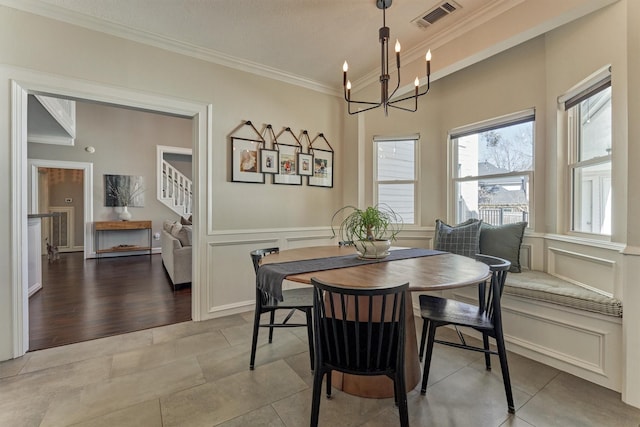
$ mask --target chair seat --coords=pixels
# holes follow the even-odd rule
[[[279,301],[274,298],[270,298],[263,306],[263,308],[271,308],[288,309],[308,307],[313,307],[313,287],[309,286],[309,287],[300,288],[285,290],[282,293],[284,301]]]
[[[488,330],[493,329],[493,322],[487,317],[486,312],[479,311],[478,306],[454,300],[428,295],[420,295],[419,299],[422,318],[426,318],[436,323],[462,325],[483,330]]]

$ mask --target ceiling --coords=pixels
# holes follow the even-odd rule
[[[359,79],[377,77],[380,61],[378,30],[382,25],[382,11],[376,7],[376,0],[0,0],[1,4],[177,51],[250,71],[258,70],[279,78],[334,92],[342,86],[342,63],[348,59],[350,79],[357,84]],[[552,6],[543,16],[546,21],[567,11],[554,11],[555,0],[395,0],[386,13],[386,21],[391,33],[392,45],[396,38],[402,43],[402,57],[413,52],[422,55],[429,48],[436,48],[465,33],[488,23],[500,15],[508,13],[519,19],[517,13],[523,3],[537,2],[541,7]],[[458,9],[425,29],[411,22],[447,1]],[[610,3],[605,0],[562,0],[568,4]],[[436,66],[437,57],[434,53],[433,61]]]

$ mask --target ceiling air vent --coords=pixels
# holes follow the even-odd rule
[[[452,1],[447,1],[422,14],[418,17],[411,21],[423,29],[433,24],[444,17],[454,12],[461,8],[458,4]]]

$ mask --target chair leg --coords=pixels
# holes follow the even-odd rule
[[[309,308],[305,310],[306,314],[307,327],[310,358],[310,362],[311,370],[314,371],[314,356],[315,358],[314,350],[313,335],[312,318],[312,310],[313,309]]]
[[[322,380],[324,375],[318,368],[314,373],[312,396],[311,416],[310,425],[312,427],[317,427],[319,419],[320,397],[322,385]]]
[[[429,323],[428,319],[424,318],[423,317],[423,322],[419,352],[419,361],[422,362],[423,360],[425,345],[427,336],[427,332],[429,324]]]
[[[515,413],[515,410],[509,373],[506,350],[503,334],[497,331],[496,334],[496,342],[500,361],[503,380],[508,406],[508,413]]]
[[[326,398],[329,399],[331,398],[332,384],[332,372],[331,370],[326,373]]]
[[[489,351],[490,351],[489,341],[489,337],[487,333],[483,331],[483,343],[485,351],[485,362],[486,370],[491,370],[491,362],[490,355]]]
[[[275,322],[275,311],[277,310],[271,310],[270,315],[270,325],[273,325]],[[273,330],[274,330],[273,326],[270,326],[269,329],[269,338],[268,342],[271,343],[272,343],[273,334]]]
[[[430,367],[430,365],[432,358],[434,342],[435,338],[435,334],[437,326],[434,322],[429,322],[428,338],[427,343],[426,353],[424,363],[423,377],[422,378],[421,394],[424,395],[426,394],[427,385]]]
[[[251,352],[250,361],[250,370],[254,369],[257,344],[258,335],[260,326],[259,327],[260,322],[261,310],[258,306],[255,308],[254,321]]]
[[[396,397],[396,403],[398,407],[401,427],[409,427],[408,408],[406,386],[404,373],[404,369],[403,372],[399,373],[395,379],[394,382],[395,385],[394,390]]]

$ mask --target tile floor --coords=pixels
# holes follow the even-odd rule
[[[0,363],[0,426],[144,426],[296,427],[309,425],[312,375],[310,371],[305,329],[277,330],[272,345],[266,343],[265,335],[261,333],[255,371],[248,370],[252,312],[203,322],[188,322],[30,353],[19,359]],[[481,354],[436,345],[427,395],[422,397],[417,388],[409,393],[410,423],[414,426],[450,427],[454,426],[565,427],[640,426],[640,410],[621,403],[619,394],[511,353],[509,361],[517,411],[515,415],[508,415],[497,359],[494,371],[486,372]],[[400,425],[393,399],[363,399],[335,391],[332,400],[321,399],[320,426],[352,426],[383,427]]]

